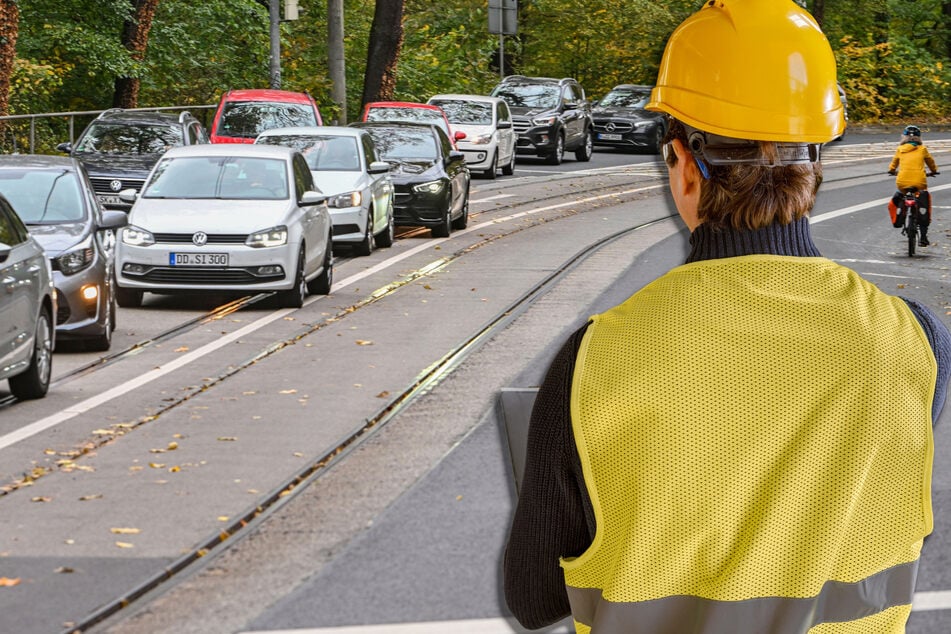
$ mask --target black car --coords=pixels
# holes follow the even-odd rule
[[[433,237],[448,237],[453,229],[465,229],[468,223],[470,173],[463,153],[453,148],[448,135],[436,125],[404,122],[358,122],[350,125],[366,129],[373,139],[380,159],[391,164],[390,176],[395,190],[394,207],[395,225],[430,226]]]
[[[140,190],[151,169],[166,150],[172,147],[209,142],[208,134],[199,121],[186,111],[175,114],[114,108],[103,112],[87,126],[75,143],[62,143],[56,147],[82,162],[87,171],[99,201],[105,208],[128,211],[132,205],[119,199],[118,193],[125,189]]]
[[[517,138],[516,152],[520,155],[527,154],[544,157],[547,163],[554,165],[561,164],[565,151],[574,151],[577,161],[590,161],[593,149],[593,124],[589,103],[581,86],[576,80],[569,78],[528,77],[520,75],[512,75],[503,79],[489,94],[504,100],[509,105]]]
[[[631,150],[644,149],[655,154],[660,153],[666,131],[664,114],[643,109],[649,101],[652,87],[643,85],[623,84],[615,87],[596,103],[592,114],[595,132],[594,145],[616,147]]]

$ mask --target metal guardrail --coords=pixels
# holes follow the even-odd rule
[[[26,146],[29,154],[34,154],[36,147],[37,121],[47,119],[60,122],[65,118],[68,125],[68,141],[72,144],[75,140],[75,123],[77,117],[93,119],[102,113],[113,108],[99,110],[10,115],[0,117],[0,125],[4,126],[3,137],[0,141],[0,153],[19,153],[17,133],[9,126],[5,126],[6,122],[19,122],[28,121],[29,125]],[[143,112],[209,110],[216,108],[217,104],[198,105],[136,108],[125,109],[128,111]],[[12,143],[12,148],[7,147],[8,137]]]

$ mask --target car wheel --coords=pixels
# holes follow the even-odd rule
[[[510,176],[514,174],[516,158],[514,149],[513,149],[509,163],[502,167],[502,171],[503,175]]]
[[[85,341],[84,346],[87,350],[99,352],[107,351],[111,346],[112,335],[115,321],[113,299],[110,297],[108,301],[104,302],[104,306],[106,313],[103,325],[103,329],[102,333]]]
[[[498,167],[498,151],[493,156],[490,167],[484,172],[484,176],[489,179],[496,179],[497,175]]]
[[[469,208],[469,192],[467,188],[464,201],[462,213],[459,218],[452,221],[452,228],[456,230],[462,230],[466,228],[468,224]]]
[[[53,343],[51,332],[51,320],[49,311],[44,306],[37,321],[33,351],[29,366],[25,372],[8,379],[10,390],[16,398],[22,400],[40,398],[46,395],[49,386],[51,374]]]
[[[326,246],[322,273],[306,284],[307,288],[310,293],[316,295],[326,295],[330,293],[333,281],[333,276],[334,260],[332,248],[332,240],[328,240],[327,246]]]
[[[362,256],[370,256],[374,248],[374,239],[372,231],[372,222],[374,211],[371,207],[368,211],[366,223],[365,234],[363,240],[355,245],[354,249],[357,255]]]
[[[431,233],[432,237],[437,238],[447,238],[450,236],[452,228],[451,211],[451,200],[447,205],[447,207],[444,212],[444,215],[439,225],[431,227]]]
[[[386,229],[375,236],[375,241],[378,247],[387,248],[392,246],[395,240],[395,223],[392,213],[388,217]]]
[[[557,136],[555,149],[546,156],[546,163],[552,165],[560,165],[562,162],[564,154],[564,139],[560,132]]]
[[[307,293],[307,285],[304,278],[305,250],[303,244],[298,255],[294,285],[290,290],[278,291],[277,296],[279,305],[284,308],[298,308],[302,307]]]
[[[651,149],[654,155],[661,154],[665,133],[662,127],[658,125],[655,129],[654,134],[654,138],[653,143]]]
[[[582,146],[575,151],[575,157],[577,161],[584,162],[590,161],[593,154],[593,136],[590,128],[588,128],[585,133],[585,137]]]
[[[123,288],[117,285],[115,288],[116,299],[119,306],[125,308],[136,308],[141,307],[144,294],[142,290],[134,289],[129,289]]]

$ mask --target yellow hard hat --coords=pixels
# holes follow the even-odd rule
[[[800,143],[825,143],[841,135],[845,128],[844,112],[837,88],[836,64],[829,42],[811,15],[791,0],[708,0],[702,8],[684,21],[673,33],[667,43],[648,110],[662,111],[697,129],[739,139]]]

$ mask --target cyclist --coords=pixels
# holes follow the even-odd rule
[[[909,125],[903,129],[901,143],[889,165],[889,174],[896,175],[896,192],[889,203],[889,211],[894,227],[903,227],[905,218],[902,204],[903,192],[907,189],[913,187],[919,189],[919,246],[928,246],[927,230],[931,219],[931,197],[927,189],[925,166],[929,168],[932,175],[939,173],[935,162],[928,150],[922,142],[920,127]]]

